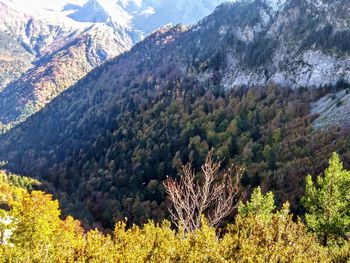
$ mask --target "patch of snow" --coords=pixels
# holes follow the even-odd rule
[[[87,28],[93,23],[100,22],[107,23],[112,22],[125,28],[137,35],[146,35],[166,24],[172,23],[173,24],[181,23],[186,24],[192,24],[208,15],[219,5],[228,0],[199,0],[195,1],[189,0],[30,0],[0,0],[3,3],[13,9],[19,11],[36,18],[54,24],[64,24],[69,27],[78,28]]]

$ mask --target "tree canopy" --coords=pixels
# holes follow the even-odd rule
[[[329,162],[329,166],[325,171],[323,176],[318,176],[316,182],[313,181],[311,176],[308,176],[306,180],[306,190],[303,202],[307,212],[305,216],[308,227],[313,231],[317,233],[322,240],[323,244],[326,245],[330,242],[336,241],[340,238],[343,239],[349,237],[350,231],[350,172],[344,169],[338,154],[334,153],[333,154]]]
[[[80,222],[69,216],[64,219],[60,217],[59,202],[43,192],[17,186],[11,181],[22,181],[22,179],[11,180],[7,179],[14,176],[3,173],[0,178],[1,196],[8,196],[1,200],[8,205],[1,215],[0,219],[6,216],[12,222],[4,227],[11,232],[7,242],[0,242],[0,262],[161,262],[289,262],[348,262],[350,258],[350,243],[346,231],[345,217],[339,216],[339,227],[333,219],[327,224],[316,223],[316,226],[328,226],[324,228],[314,228],[313,222],[323,222],[328,213],[324,201],[331,200],[340,213],[347,206],[337,205],[341,200],[335,201],[339,196],[332,193],[345,193],[342,188],[348,180],[349,173],[343,169],[338,156],[334,154],[330,161],[330,166],[326,169],[324,177],[319,177],[316,185],[308,178],[304,200],[307,211],[307,226],[300,219],[294,218],[287,203],[280,209],[276,208],[274,194],[270,192],[262,194],[260,187],[256,188],[247,202],[240,202],[236,218],[224,227],[217,229],[209,225],[208,221],[203,217],[201,226],[193,231],[185,231],[184,227],[175,228],[166,220],[161,223],[150,221],[142,226],[134,225],[130,227],[125,220],[117,222],[113,231],[105,231],[101,229],[84,229]],[[323,243],[325,233],[332,240],[339,241]],[[339,231],[331,233],[327,228],[332,225]],[[313,209],[319,206],[323,209]],[[30,180],[23,178],[24,182]]]

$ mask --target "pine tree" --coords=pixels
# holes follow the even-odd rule
[[[262,194],[260,186],[253,191],[252,197],[251,195],[251,200],[244,204],[241,201],[238,208],[239,215],[243,217],[253,216],[254,217],[258,217],[263,220],[265,221],[269,221],[271,219],[273,211],[275,210],[274,197],[273,193],[271,192],[270,192],[265,195]]]
[[[350,172],[344,169],[339,157],[335,152],[329,162],[329,166],[325,171],[324,176],[318,176],[316,182],[314,183],[311,176],[308,176],[306,180],[306,186],[305,197],[302,199],[307,212],[306,215],[306,221],[309,228],[317,234],[325,246],[329,244],[331,240],[334,241],[340,238],[345,238],[350,231]]]

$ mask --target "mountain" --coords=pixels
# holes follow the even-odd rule
[[[70,87],[94,68],[109,59],[129,49],[133,42],[123,27],[115,24],[114,29],[104,24],[78,23],[59,16],[52,16],[52,11],[29,9],[24,2],[20,4],[6,1],[0,1],[0,10],[1,16],[0,20],[1,44],[2,55],[0,59],[2,66],[0,89],[0,122],[5,130],[17,122],[21,122],[33,113],[39,110],[64,90]]]
[[[160,27],[160,25],[175,24],[173,25],[180,23],[188,25],[192,24],[198,21],[208,15],[220,4],[228,1],[222,0],[199,0],[195,1],[181,0],[157,1],[151,0],[118,0],[118,2],[125,11],[132,16],[131,21],[131,25],[134,29],[136,36],[142,38],[149,33],[152,32]]]
[[[206,153],[212,147],[225,166],[239,164],[247,168],[242,184],[247,188],[258,185],[275,191],[278,204],[290,199],[294,213],[302,210],[298,203],[302,194],[305,177],[308,173],[317,174],[324,169],[329,155],[336,149],[342,153],[346,164],[350,163],[348,146],[349,129],[330,126],[327,131],[315,129],[314,122],[320,113],[312,111],[313,103],[337,89],[345,89],[349,77],[348,14],[350,3],[344,0],[330,1],[272,1],[254,0],[223,4],[215,12],[192,27],[177,25],[164,27],[137,44],[129,51],[95,69],[75,85],[61,94],[46,107],[25,122],[1,137],[0,156],[7,164],[8,169],[44,180],[64,205],[66,212],[89,221],[111,226],[116,220],[127,217],[130,223],[145,222],[149,218],[160,220],[165,216],[167,204],[162,183],[167,175],[176,176],[180,165],[191,161],[198,170]]]
[[[138,1],[86,0],[35,1],[31,2],[20,0],[0,0],[0,33],[1,37],[0,48],[1,52],[0,59],[1,68],[0,73],[0,130],[6,131],[13,126],[23,121],[29,116],[38,111],[63,91],[71,86],[97,66],[114,57],[130,49],[134,43],[165,23],[194,22],[208,14],[213,10],[218,1],[211,2],[199,1],[195,4],[187,5],[189,1],[175,2],[173,7],[168,1],[148,1],[143,2]],[[191,12],[197,15],[189,16]],[[187,15],[183,11],[186,7]]]

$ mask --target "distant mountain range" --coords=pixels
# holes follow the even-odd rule
[[[0,125],[0,132],[8,130],[42,108],[60,93],[74,84],[94,68],[106,61],[130,49],[133,45],[151,32],[167,23],[193,23],[211,12],[222,1],[156,1],[70,0],[38,0],[29,2],[24,0],[0,0]]]

